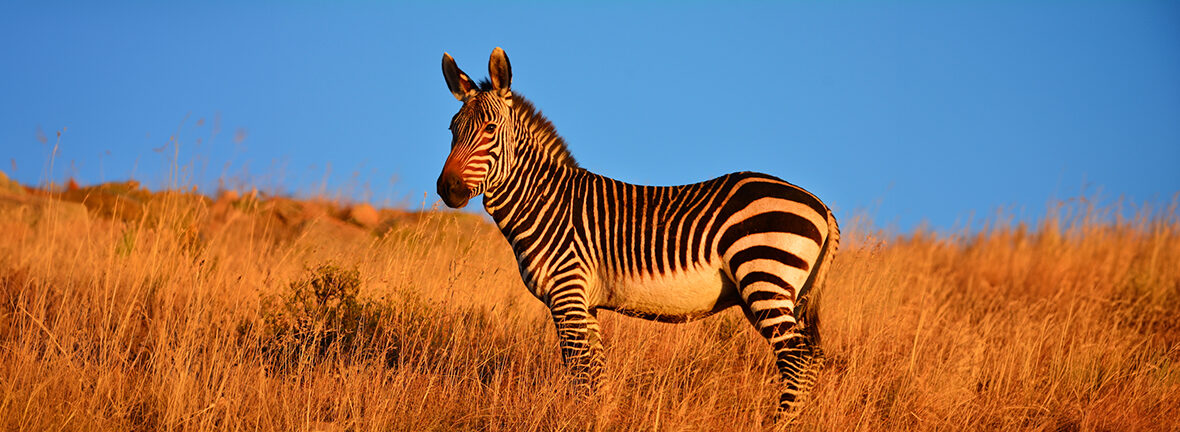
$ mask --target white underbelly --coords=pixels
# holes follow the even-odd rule
[[[719,268],[711,267],[677,271],[663,275],[625,276],[604,280],[597,297],[599,301],[597,306],[626,314],[667,321],[684,321],[706,316],[738,303],[739,298],[733,284],[728,281]]]

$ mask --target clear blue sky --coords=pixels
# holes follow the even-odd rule
[[[1180,1],[910,2],[624,4],[456,3],[317,2],[237,4],[5,2],[0,8],[0,126],[1,170],[27,184],[76,177],[82,184],[135,178],[155,188],[166,184],[177,139],[184,182],[212,191],[223,177],[302,195],[325,189],[386,204],[433,205],[434,183],[450,145],[447,123],[458,107],[440,76],[440,56],[447,50],[472,76],[485,76],[489,52],[501,45],[512,60],[515,88],[548,114],[584,168],[640,184],[679,184],[740,170],[765,171],[810,189],[834,207],[842,218],[867,210],[879,225],[908,230],[924,220],[939,231],[960,227],[972,214],[978,222],[1003,207],[1027,219],[1042,215],[1046,202],[1096,192],[1137,202],[1167,202],[1180,187]],[[49,154],[61,129],[60,150],[49,173]]]

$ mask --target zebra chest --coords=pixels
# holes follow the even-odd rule
[[[717,267],[703,267],[655,275],[629,275],[603,278],[592,298],[597,300],[595,306],[632,316],[667,322],[682,322],[705,317],[738,303],[739,297],[734,285]]]

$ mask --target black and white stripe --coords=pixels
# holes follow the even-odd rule
[[[498,47],[490,57],[491,80],[477,85],[444,53],[443,68],[450,90],[464,105],[451,121],[452,149],[438,182],[439,193],[448,206],[460,207],[478,193],[515,253],[523,279],[534,295],[549,306],[560,337],[563,357],[581,386],[596,388],[603,367],[602,344],[595,311],[603,309],[654,320],[679,322],[700,318],[737,304],[754,326],[771,344],[785,385],[779,408],[792,415],[814,382],[822,358],[815,307],[808,306],[838,245],[839,231],[832,213],[818,198],[802,189],[770,175],[748,172],[734,173],[696,184],[665,187],[631,185],[579,168],[553,127],[528,101],[510,91],[511,71],[506,55]]]

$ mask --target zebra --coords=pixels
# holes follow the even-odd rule
[[[444,52],[441,68],[450,91],[463,105],[450,121],[451,149],[437,182],[437,193],[449,208],[462,208],[477,194],[513,250],[525,286],[551,310],[563,360],[583,394],[596,392],[605,365],[598,310],[664,322],[684,322],[702,318],[736,305],[772,347],[783,388],[778,405],[779,412],[793,419],[815,382],[823,360],[815,298],[839,243],[839,229],[833,214],[814,194],[771,175],[741,171],[695,184],[675,186],[645,186],[629,184],[580,168],[554,127],[529,101],[511,90],[511,66],[505,52],[497,46],[489,58],[489,79],[476,83]]]

